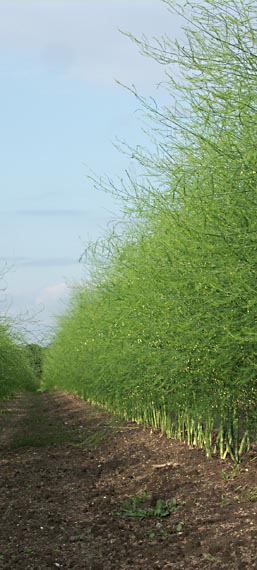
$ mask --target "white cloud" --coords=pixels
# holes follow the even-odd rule
[[[48,306],[56,303],[57,301],[62,300],[66,300],[70,292],[70,289],[66,283],[62,282],[44,288],[39,294],[36,299],[36,304],[40,304]]]

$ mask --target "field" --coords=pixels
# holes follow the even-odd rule
[[[158,432],[131,422],[123,422],[118,418],[73,396],[59,392],[51,393],[20,394],[12,401],[1,402],[0,425],[0,467],[1,540],[0,570],[43,570],[54,568],[69,570],[126,570],[209,569],[248,570],[257,568],[257,479],[256,475],[257,451],[253,446],[239,466],[217,458],[207,459],[204,452],[163,436]]]
[[[171,38],[137,38],[126,32],[142,53],[164,67],[167,102],[163,108],[150,96],[140,95],[134,86],[126,88],[135,96],[144,118],[143,126],[150,138],[149,149],[120,142],[120,149],[133,163],[119,180],[101,176],[101,156],[98,173],[87,176],[94,187],[110,193],[120,205],[120,217],[96,243],[89,242],[79,260],[85,265],[85,280],[71,288],[70,298],[44,345],[28,344],[4,316],[0,325],[0,473],[1,529],[0,570],[42,570],[52,568],[71,570],[182,570],[257,570],[257,349],[256,246],[257,224],[257,100],[256,95],[257,29],[256,4],[250,0],[201,0],[163,0],[169,11],[182,16],[184,36],[182,43]]]

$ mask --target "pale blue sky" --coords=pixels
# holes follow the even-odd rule
[[[40,335],[53,323],[52,315],[62,311],[68,294],[67,284],[80,281],[85,273],[79,258],[88,240],[96,239],[103,234],[108,224],[119,216],[119,207],[109,195],[94,190],[86,176],[90,168],[100,175],[121,176],[129,161],[112,146],[117,136],[132,145],[147,144],[137,113],[138,104],[135,98],[115,83],[115,78],[128,85],[134,84],[143,95],[154,95],[160,103],[168,101],[163,90],[155,91],[155,86],[164,79],[164,69],[141,55],[129,39],[120,34],[119,29],[127,30],[137,35],[159,36],[166,32],[171,38],[181,35],[178,19],[168,13],[164,4],[159,0],[16,0],[1,0],[0,5],[0,111],[1,115],[0,146],[1,165],[0,174],[1,201],[0,218],[1,268],[7,263],[12,268],[3,281],[7,286],[5,304],[10,314],[16,316],[21,314],[40,315],[28,327]]]

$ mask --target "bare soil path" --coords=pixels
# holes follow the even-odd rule
[[[257,570],[257,450],[253,449],[238,468],[214,458],[208,461],[201,450],[190,449],[185,445],[132,423],[125,423],[107,413],[72,396],[58,393],[19,394],[15,400],[0,404],[0,570],[44,570],[52,569],[75,570],[209,570]],[[168,516],[157,516],[157,506],[161,504],[160,513],[164,514],[166,501],[174,508]]]

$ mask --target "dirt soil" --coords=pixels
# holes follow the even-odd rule
[[[206,570],[210,569],[247,570],[257,569],[257,449],[253,448],[237,468],[228,461],[224,462],[217,458],[206,459],[204,452],[167,438],[161,434],[133,423],[126,423],[104,411],[70,395],[46,393],[19,395],[13,400],[0,404],[0,570],[39,570],[52,569],[75,570]],[[172,507],[167,514],[166,502]]]

